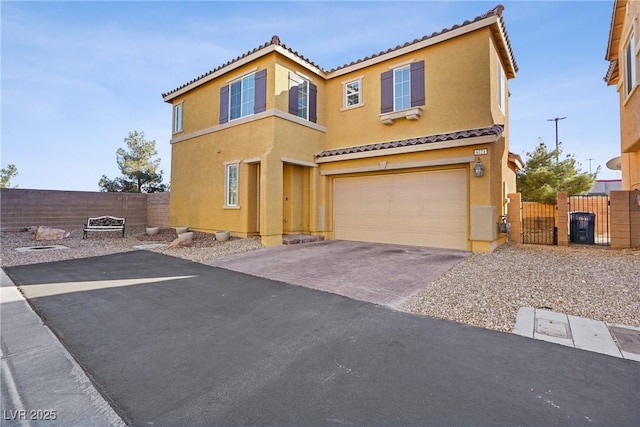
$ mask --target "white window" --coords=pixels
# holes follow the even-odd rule
[[[394,111],[404,110],[410,108],[411,102],[411,92],[410,67],[407,66],[393,70],[394,98]]]
[[[230,84],[229,97],[230,95],[230,120],[235,119],[249,115],[254,114],[255,89],[255,78],[253,73],[237,81]]]
[[[624,48],[624,62],[625,92],[628,96],[637,84],[637,76],[635,52],[635,35],[633,31],[629,36],[629,40]]]
[[[308,98],[308,81],[304,80],[298,84],[298,117],[308,120],[309,109],[308,107],[309,103]]]
[[[357,106],[362,104],[362,79],[358,79],[344,84],[344,107],[347,108]]]
[[[502,66],[498,66],[498,82],[497,86],[498,92],[497,94],[498,98],[498,104],[500,109],[505,113],[506,99],[506,83],[507,79]]]
[[[225,165],[225,207],[239,207],[238,194],[238,179],[239,165],[237,161],[233,163],[229,163]]]
[[[182,126],[183,108],[183,104],[181,101],[180,103],[175,105],[174,108],[174,133],[177,133],[182,131]]]

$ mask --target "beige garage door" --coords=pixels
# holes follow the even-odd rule
[[[462,169],[429,172],[393,174],[340,178],[334,179],[334,219],[335,239],[412,245],[467,250],[467,172]]]

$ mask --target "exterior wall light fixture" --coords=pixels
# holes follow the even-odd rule
[[[481,162],[479,156],[478,158],[477,156],[476,161],[474,168],[474,173],[477,178],[479,178],[483,176],[484,174],[484,167],[482,163]]]

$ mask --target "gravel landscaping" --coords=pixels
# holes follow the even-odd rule
[[[144,226],[126,228],[124,239],[116,232],[89,232],[87,239],[82,239],[82,229],[72,230],[70,236],[62,240],[48,241],[34,241],[31,232],[0,232],[0,242],[2,246],[2,257],[0,263],[2,267],[48,262],[105,255],[109,254],[139,250],[135,246],[158,243],[167,245],[178,236],[173,229],[162,229],[156,236],[146,236]],[[244,239],[232,238],[226,242],[217,242],[212,234],[195,232],[192,246],[172,249],[166,247],[147,249],[157,252],[198,262],[257,249],[264,248],[258,238],[248,238]],[[69,249],[47,250],[40,250],[28,252],[17,252],[17,247],[43,246],[63,245]]]
[[[525,306],[548,309],[556,312],[608,322],[640,327],[640,250],[612,250],[607,247],[581,246],[562,247],[533,245],[511,246],[505,245],[490,254],[473,254],[424,289],[403,305],[402,310],[442,318],[500,331],[512,331],[518,308]]]
[[[543,308],[562,313],[604,321],[640,327],[640,250],[612,250],[607,247],[582,246],[562,247],[529,245],[515,246],[505,245],[490,254],[473,254],[417,294],[403,305],[401,309],[413,313],[437,317],[499,331],[511,331],[519,308],[525,306]],[[72,230],[69,238],[53,241],[34,241],[30,232],[1,232],[2,267],[64,260],[138,250],[133,246],[156,243],[169,244],[176,236],[174,229],[162,229],[156,236],[146,236],[143,227],[128,227],[124,239],[114,233],[100,232],[90,233],[86,240],[82,240],[82,230]],[[217,242],[212,234],[195,232],[193,246],[171,249],[164,247],[149,250],[198,262],[263,248],[258,238],[233,238],[226,242]],[[17,252],[16,247],[49,246],[62,245],[68,249]]]

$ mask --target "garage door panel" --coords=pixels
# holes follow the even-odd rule
[[[335,179],[334,196],[334,223],[336,239],[427,246],[460,249],[467,249],[467,174],[465,169],[443,171],[365,176],[358,177],[340,178]]]

